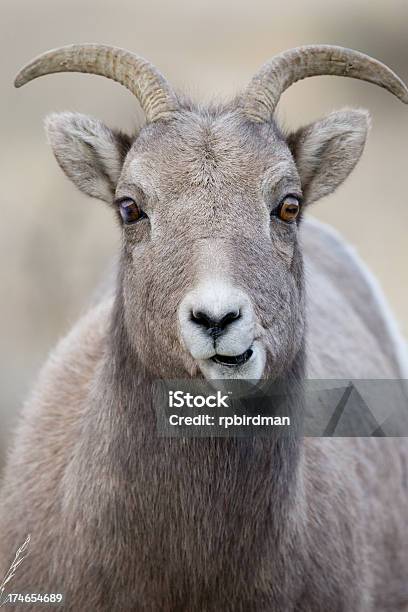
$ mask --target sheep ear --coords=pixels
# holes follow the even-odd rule
[[[57,161],[66,174],[80,190],[88,195],[111,203],[126,155],[131,145],[131,139],[123,134],[108,128],[99,120],[77,113],[56,113],[47,117],[45,123],[47,135]]]
[[[304,197],[307,204],[311,203],[332,192],[346,179],[357,163],[363,151],[370,124],[369,112],[362,110],[345,110],[333,112],[317,122],[301,128],[288,136],[288,143],[295,160],[301,180]]]

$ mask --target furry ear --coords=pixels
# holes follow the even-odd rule
[[[111,203],[126,155],[131,145],[131,139],[122,133],[109,129],[99,120],[77,113],[64,112],[52,114],[46,118],[45,125],[47,135],[57,161],[66,174],[80,190],[88,195]]]
[[[347,109],[334,112],[310,125],[301,128],[288,136],[288,143],[295,160],[301,180],[303,193],[307,204],[311,203],[332,192],[345,180],[357,163],[363,151],[370,124],[369,112],[362,110],[356,110]]]

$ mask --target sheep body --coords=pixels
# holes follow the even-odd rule
[[[134,389],[138,395],[129,412],[121,403],[121,390],[100,388],[104,361],[110,358],[108,341],[114,303],[109,297],[87,313],[52,354],[24,411],[4,478],[0,510],[0,570],[4,573],[18,545],[31,533],[30,553],[13,580],[13,591],[65,592],[66,610],[169,610],[300,611],[397,612],[408,599],[408,453],[405,439],[324,439],[306,438],[299,449],[277,449],[267,440],[158,440],[149,399],[151,383],[142,372],[135,373]],[[349,377],[377,374],[399,377],[402,366],[393,335],[384,331],[381,341],[388,360],[379,363],[367,339],[374,344],[379,340],[372,333],[389,327],[363,269],[358,270],[343,243],[323,227],[308,221],[302,231],[309,292],[308,337],[320,334],[318,346],[325,347],[334,333],[348,338],[347,352],[355,357],[345,364],[340,354],[337,366]],[[355,302],[340,320],[336,330],[319,325],[321,309],[331,310],[331,301],[350,289],[352,283],[358,296],[371,299],[371,323],[350,315],[359,310]],[[326,353],[309,341],[311,376],[328,375],[315,367],[326,362]],[[333,253],[330,276],[325,278],[328,262],[319,268],[316,253],[329,242]],[[318,301],[311,298],[316,287],[326,286]]]
[[[121,224],[121,255],[114,295],[90,311],[52,354],[26,407],[5,472],[0,507],[0,571],[6,570],[17,547],[31,534],[30,553],[13,577],[13,591],[65,592],[67,611],[91,610],[293,612],[396,612],[408,603],[407,446],[403,439],[304,439],[295,436],[187,439],[161,438],[156,433],[154,378],[195,377],[249,380],[284,377],[289,384],[307,377],[340,378],[398,378],[408,375],[403,343],[371,277],[345,244],[327,229],[302,219],[303,208],[334,191],[346,179],[361,157],[369,127],[369,114],[363,110],[342,109],[289,133],[282,131],[273,116],[283,91],[302,78],[326,74],[350,77],[378,84],[408,104],[408,88],[390,68],[359,52],[329,45],[308,45],[276,55],[257,72],[243,93],[226,105],[200,107],[177,95],[159,71],[143,58],[125,50],[96,44],[61,47],[35,58],[20,71],[15,82],[18,87],[42,75],[65,71],[100,74],[124,85],[137,97],[148,122],[133,138],[79,113],[58,113],[47,118],[46,131],[59,165],[82,192],[110,204]],[[300,418],[303,395],[291,404],[292,414]]]

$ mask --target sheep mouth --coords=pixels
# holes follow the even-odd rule
[[[211,359],[216,363],[223,366],[232,367],[236,367],[244,365],[251,357],[254,351],[250,348],[243,353],[239,355],[231,356],[222,355],[218,354],[214,355]]]

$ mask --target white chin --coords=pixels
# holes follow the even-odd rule
[[[197,362],[201,371],[206,379],[214,380],[233,379],[246,380],[256,382],[261,378],[264,370],[266,357],[264,347],[256,341],[252,346],[253,353],[249,360],[243,364],[235,366],[225,365],[216,362],[211,359],[199,360]]]

